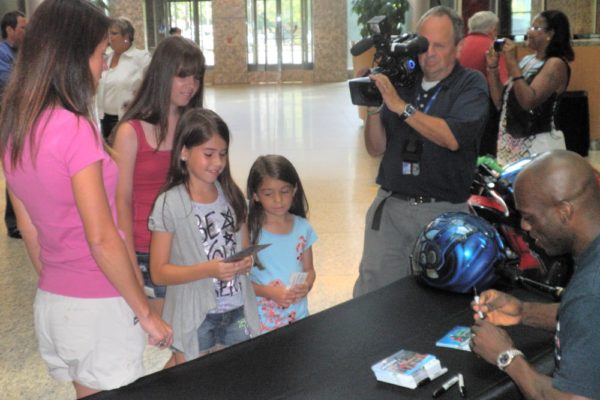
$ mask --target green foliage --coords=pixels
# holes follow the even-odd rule
[[[503,170],[502,166],[499,164],[495,158],[489,155],[485,155],[487,156],[482,156],[478,157],[477,162],[478,166],[482,164],[487,166],[491,169],[499,173],[501,173]]]
[[[363,37],[370,36],[367,22],[373,17],[383,15],[387,16],[387,22],[390,26],[391,30],[391,34],[396,35],[402,33],[402,27],[405,22],[405,14],[410,8],[408,0],[353,0],[352,7],[352,12],[358,16],[357,22],[362,27],[360,32]]]

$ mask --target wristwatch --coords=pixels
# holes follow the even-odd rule
[[[410,103],[406,103],[403,113],[401,114],[400,115],[401,120],[403,121],[412,116],[416,113],[417,109],[411,104]]]
[[[499,354],[497,358],[497,365],[500,370],[504,371],[511,363],[516,356],[520,356],[524,357],[524,354],[520,351],[516,349],[509,349]]]

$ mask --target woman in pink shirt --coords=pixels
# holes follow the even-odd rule
[[[143,374],[142,356],[145,344],[144,330],[152,343],[167,348],[172,342],[172,330],[149,305],[141,286],[141,279],[129,257],[122,237],[116,226],[115,196],[118,173],[115,164],[104,148],[102,137],[92,118],[93,97],[104,65],[103,55],[108,43],[107,33],[110,20],[87,0],[46,0],[38,6],[31,20],[5,93],[0,120],[0,151],[9,191],[28,253],[39,275],[39,280],[34,307],[34,321],[40,352],[52,376],[60,381],[72,381],[78,398],[103,390],[112,389],[132,382]]]
[[[194,107],[202,107],[203,97],[203,81],[205,70],[204,56],[196,44],[189,40],[178,36],[172,36],[161,41],[157,47],[138,91],[121,121],[117,126],[113,141],[114,157],[119,169],[119,175],[116,200],[119,226],[125,234],[127,246],[132,262],[140,268],[143,276],[145,292],[151,305],[157,313],[161,314],[167,287],[154,285],[150,277],[149,264],[150,232],[148,228],[148,219],[155,199],[166,180],[177,122],[184,111]],[[174,365],[174,357],[167,365]]]

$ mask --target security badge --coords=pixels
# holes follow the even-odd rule
[[[402,149],[402,158],[403,156],[402,171],[403,175],[420,176],[420,162],[423,149],[423,143],[418,133],[411,132],[408,139],[404,141]],[[442,87],[441,85],[437,85],[437,88],[432,96],[428,96],[425,92],[422,97],[419,92],[416,99],[416,103],[419,109],[424,113],[428,113],[433,103],[437,97]],[[415,114],[418,108],[407,102],[403,113],[399,115],[402,121],[403,121]],[[425,101],[427,98],[427,104],[422,104],[421,100]]]
[[[403,175],[409,175],[416,176],[420,175],[420,161],[422,149],[422,143],[420,139],[413,134],[411,134],[409,138],[404,142],[402,150],[403,157],[402,170]],[[415,114],[417,110],[412,104],[408,103],[405,106],[404,112],[400,116],[401,120],[403,121]]]
[[[418,176],[420,173],[420,164],[418,163],[410,163],[405,161],[402,163],[403,175],[409,175]]]
[[[404,142],[402,148],[402,171],[403,175],[420,176],[420,163],[423,147],[423,143],[421,139],[415,134],[411,134]]]

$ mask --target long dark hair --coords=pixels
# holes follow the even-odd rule
[[[309,208],[307,200],[298,173],[290,161],[286,158],[280,155],[265,155],[257,158],[251,168],[248,176],[246,193],[249,204],[248,219],[248,229],[250,237],[250,243],[254,244],[258,243],[261,228],[264,221],[264,208],[260,202],[254,200],[254,196],[258,191],[264,179],[268,177],[283,181],[295,187],[296,191],[289,212],[300,217],[306,218]]]
[[[225,122],[214,111],[200,108],[194,108],[186,111],[180,118],[177,125],[171,156],[171,160],[166,183],[161,192],[165,192],[178,185],[184,184],[189,193],[189,184],[190,178],[187,165],[181,158],[181,153],[184,148],[189,149],[205,143],[214,135],[219,135],[229,147],[230,141],[230,132]],[[243,193],[231,176],[228,153],[225,167],[218,178],[226,198],[236,214],[236,224],[235,229],[237,232],[246,220],[247,208]]]
[[[548,31],[552,30],[554,33],[546,49],[546,59],[552,57],[557,57],[572,61],[574,60],[574,52],[571,45],[571,39],[570,24],[567,16],[559,10],[547,10],[540,13],[540,17],[544,19],[546,23],[546,30]]]
[[[171,98],[172,81],[174,77],[185,77],[192,76],[200,82],[199,89],[186,106],[180,108],[180,114],[191,108],[203,107],[205,63],[205,59],[201,51],[195,43],[188,39],[177,36],[172,36],[161,41],[155,50],[152,58],[139,89],[127,109],[119,124],[135,119],[143,120],[153,125],[158,124],[159,128],[156,133],[157,149],[167,136],[169,110]],[[114,128],[113,136],[118,129]]]
[[[4,155],[9,145],[11,149],[10,161],[13,168],[19,163],[25,141],[28,137],[32,144],[32,156],[35,160],[36,148],[36,137],[29,136],[44,110],[53,107],[61,107],[77,115],[81,116],[97,131],[92,116],[92,102],[96,88],[89,64],[89,59],[99,44],[107,37],[110,20],[95,6],[86,0],[46,0],[38,6],[27,27],[23,44],[19,50],[15,64],[4,93],[0,117],[0,154]]]

